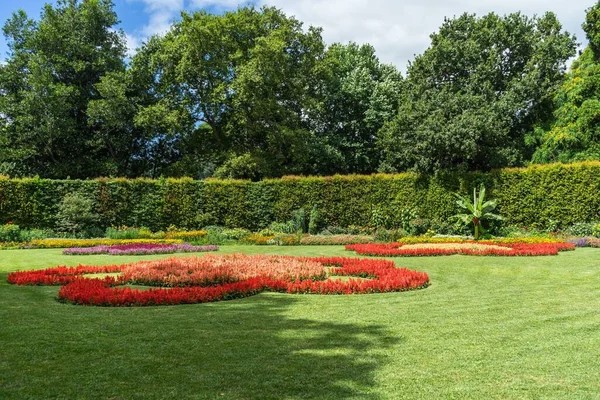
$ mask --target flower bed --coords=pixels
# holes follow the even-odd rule
[[[305,258],[261,255],[251,256],[238,254],[221,256],[209,255],[204,257],[174,258],[115,266],[81,266],[73,268],[60,267],[37,271],[12,272],[8,277],[9,283],[24,285],[64,285],[58,292],[58,300],[75,304],[107,306],[137,306],[200,303],[246,297],[266,290],[286,293],[307,294],[353,294],[395,292],[424,288],[429,285],[429,276],[425,273],[396,267],[392,261],[345,258]],[[101,279],[85,278],[83,274],[121,272],[120,276]],[[139,284],[172,287],[143,290],[126,287],[116,287],[124,284]],[[344,281],[340,279],[327,279],[326,266],[330,275],[354,277]]]
[[[342,245],[362,243],[369,243],[373,241],[373,237],[364,235],[356,235],[344,234],[342,235],[315,235],[305,236],[301,238],[300,243],[302,245]]]
[[[180,244],[184,241],[180,239],[109,239],[101,238],[99,239],[48,239],[34,240],[26,244],[27,247],[36,248],[64,248],[85,247],[106,246],[132,244]]]
[[[397,243],[404,244],[440,243],[473,243],[473,239],[467,239],[459,237],[437,237],[415,236],[407,236],[397,240]],[[524,237],[522,238],[496,238],[476,242],[479,243],[504,244],[528,244],[551,243],[564,243],[564,241],[556,238],[530,237]]]
[[[571,243],[562,242],[540,243],[519,243],[517,242],[507,243],[496,241],[464,241],[447,242],[427,242],[419,244],[412,243],[410,244],[399,243],[379,244],[355,244],[345,246],[346,250],[354,251],[361,255],[374,256],[437,256],[459,254],[481,256],[532,256],[557,255],[559,251],[573,250],[576,246]]]
[[[183,252],[201,252],[216,251],[220,248],[215,245],[196,246],[185,243],[181,244],[163,244],[141,243],[139,244],[130,244],[107,246],[103,245],[91,247],[81,248],[76,247],[63,250],[63,254],[68,255],[87,255],[98,254],[121,255],[138,255],[161,254],[165,254]]]
[[[582,237],[580,238],[573,238],[569,239],[569,243],[571,243],[575,245],[575,247],[589,247],[600,248],[600,238],[590,237]]]

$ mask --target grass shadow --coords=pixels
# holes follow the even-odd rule
[[[310,318],[310,306],[327,304],[300,296],[267,293],[235,301],[197,305],[119,309],[76,306],[61,304],[53,300],[57,289],[46,287],[18,287],[0,283],[0,303],[16,305],[0,309],[0,320],[6,321],[3,338],[4,352],[0,365],[0,397],[146,399],[150,398],[239,399],[294,399],[298,398],[341,399],[353,398],[378,399],[376,372],[387,360],[386,350],[400,342],[400,338],[393,336],[381,326],[350,323],[340,323]],[[294,318],[298,306],[302,317]]]

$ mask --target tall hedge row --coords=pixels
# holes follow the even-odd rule
[[[21,179],[0,178],[0,223],[11,221],[24,227],[53,228],[59,205],[65,194],[75,192],[91,198],[104,226],[146,226],[154,230],[162,230],[172,225],[181,228],[196,228],[208,225],[249,228],[255,230],[268,226],[273,221],[286,221],[298,207],[309,211],[316,203],[326,224],[342,226],[356,225],[368,226],[374,213],[385,218],[392,223],[397,222],[403,209],[412,208],[420,217],[430,219],[435,223],[442,223],[455,213],[454,192],[468,193],[482,181],[489,190],[490,197],[497,198],[500,212],[510,224],[541,227],[553,223],[565,225],[585,221],[600,220],[600,162],[539,165],[518,169],[505,169],[484,173],[444,173],[431,176],[408,174],[360,176],[356,175],[327,177],[293,177],[257,182],[222,180],[163,179],[157,180],[141,179],[51,180],[35,178]]]

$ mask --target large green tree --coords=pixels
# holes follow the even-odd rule
[[[406,86],[397,117],[381,129],[378,145],[382,153],[381,171],[415,170],[425,172],[448,169],[488,169],[498,167],[519,165],[528,160],[531,150],[527,147],[525,138],[538,120],[548,118],[552,109],[552,98],[562,79],[566,61],[575,53],[575,38],[563,30],[554,14],[548,13],[540,17],[529,18],[518,13],[501,16],[492,13],[480,18],[467,14],[451,19],[446,19],[439,32],[431,35],[431,46],[409,65]]]
[[[555,104],[554,119],[549,125],[539,124],[532,138],[538,147],[533,156],[533,162],[568,162],[600,159],[600,2],[587,10],[586,20],[583,27],[589,41],[588,46],[573,64],[567,78],[555,97]]]
[[[371,173],[376,171],[379,163],[379,153],[376,149],[376,136],[382,125],[396,115],[402,90],[402,77],[399,71],[393,66],[381,63],[377,57],[372,45],[334,44],[329,47],[322,65],[325,72],[323,79],[323,95],[317,108],[311,116],[311,124],[320,144],[320,153],[315,154],[316,158],[312,165],[317,166],[316,174],[348,173]]]
[[[161,39],[151,58],[151,64],[155,80],[157,102],[141,109],[136,118],[139,122],[160,120],[166,123],[165,129],[180,133],[182,142],[202,148],[190,150],[199,162],[218,166],[217,175],[250,178],[281,175],[287,173],[300,173],[314,145],[306,117],[315,106],[315,95],[318,91],[318,64],[324,53],[324,46],[319,29],[311,28],[303,30],[301,22],[286,16],[274,7],[258,9],[247,7],[220,15],[198,12],[191,15],[183,14],[182,19]]]
[[[119,159],[111,158],[111,145],[106,137],[100,134],[98,124],[90,124],[87,112],[89,101],[100,98],[100,92],[97,85],[105,74],[124,70],[125,40],[122,32],[113,28],[118,22],[111,0],[59,0],[56,6],[45,5],[38,21],[31,20],[23,11],[16,12],[5,24],[3,30],[10,50],[8,59],[0,68],[0,167],[3,172],[13,175],[38,175],[58,178],[71,177],[84,178],[119,171],[114,165]]]

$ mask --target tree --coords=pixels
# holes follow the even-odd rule
[[[399,71],[393,66],[380,63],[372,45],[344,44],[333,44],[327,50],[323,65],[326,72],[323,85],[323,98],[311,118],[312,128],[318,137],[322,151],[317,154],[319,160],[314,162],[318,169],[314,174],[353,173],[371,173],[376,171],[379,163],[379,154],[376,148],[377,133],[385,122],[393,118],[397,111],[402,89],[402,77]]]
[[[105,74],[124,70],[125,41],[123,33],[113,28],[118,22],[111,0],[59,0],[56,6],[45,5],[39,22],[29,19],[23,11],[15,12],[3,27],[10,51],[6,64],[0,66],[0,164],[5,172],[14,175],[27,175],[38,174],[46,177],[61,178],[67,177],[80,178],[99,175],[112,169],[105,169],[105,164],[115,161],[110,159],[110,151],[103,137],[97,136],[98,126],[88,124],[87,106],[90,100],[99,98],[100,94],[96,86]]]
[[[424,172],[448,169],[483,170],[500,167],[520,165],[529,159],[532,151],[526,144],[526,134],[532,131],[535,122],[549,118],[552,108],[552,96],[561,82],[566,62],[575,52],[575,38],[562,30],[554,14],[548,13],[541,17],[529,18],[518,13],[501,17],[492,13],[480,18],[467,14],[451,19],[446,19],[439,32],[431,35],[431,47],[409,64],[406,86],[397,117],[382,128],[377,142],[382,153],[381,171],[414,170]]]
[[[555,108],[553,120],[548,124],[539,124],[531,138],[531,142],[539,145],[531,160],[535,162],[568,162],[600,159],[600,2],[587,10],[586,20],[583,26],[590,44],[572,65],[571,69],[564,82],[556,94],[554,101]]]
[[[212,15],[203,11],[190,15],[185,14],[159,42],[157,50],[152,55],[151,64],[155,78],[157,102],[141,109],[136,117],[138,121],[162,119],[172,130],[202,136],[192,142],[203,144],[206,154],[219,154],[212,159],[221,166],[216,173],[221,176],[247,177],[279,176],[283,174],[301,172],[313,143],[306,119],[314,105],[314,96],[318,80],[315,68],[325,52],[319,29],[310,27],[305,33],[300,22],[293,18],[289,18],[275,8],[260,8],[247,7],[220,15]],[[228,168],[239,164],[238,157],[262,160],[256,164],[257,171]],[[186,125],[182,125],[179,119],[172,116],[183,116]],[[246,171],[238,176],[236,171]]]

